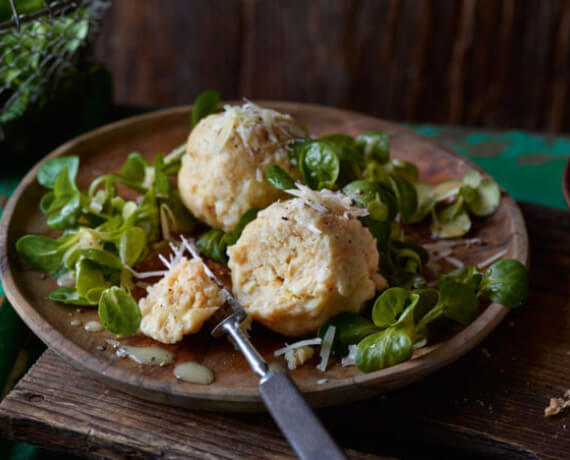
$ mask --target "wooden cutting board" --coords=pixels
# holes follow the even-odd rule
[[[362,451],[399,458],[480,458],[566,460],[570,451],[570,410],[548,419],[543,416],[550,397],[561,397],[570,385],[570,214],[524,203],[522,207],[528,226],[532,259],[530,296],[524,306],[512,312],[482,344],[445,369],[407,387],[366,401],[320,410],[319,415],[341,446],[359,451],[347,451],[351,458],[365,458]],[[107,387],[87,374],[74,369],[49,349],[0,405],[0,435],[83,456],[101,458],[293,458],[293,453],[268,415],[232,414],[193,411],[147,402]]]
[[[257,379],[238,352],[224,340],[214,340],[205,333],[190,337],[177,345],[165,347],[176,354],[177,362],[198,361],[212,369],[216,376],[215,383],[206,386],[180,382],[172,373],[173,366],[141,366],[127,359],[118,359],[113,349],[97,350],[111,334],[105,332],[94,334],[75,326],[78,320],[82,324],[96,318],[96,310],[73,308],[47,300],[48,293],[56,287],[53,279],[45,279],[25,264],[14,249],[15,241],[24,234],[49,232],[37,203],[45,191],[36,181],[37,165],[24,179],[8,203],[2,221],[4,250],[1,267],[6,295],[25,322],[41,339],[73,366],[82,369],[111,386],[149,400],[180,406],[211,410],[258,411],[263,409],[257,390]],[[325,376],[315,368],[316,360],[291,373],[311,405],[319,407],[363,399],[413,382],[452,362],[474,347],[496,327],[509,310],[497,304],[485,305],[477,320],[463,329],[458,329],[448,338],[416,351],[413,359],[390,368],[364,375],[354,367],[342,367],[339,360],[333,359]],[[131,118],[101,128],[67,143],[51,153],[49,157],[74,154],[82,158],[77,182],[82,189],[95,177],[107,172],[118,171],[129,153],[136,150],[149,159],[160,152],[167,152],[182,142],[188,134],[190,107],[182,107]],[[462,177],[468,169],[477,167],[444,147],[395,124],[347,111],[317,106],[291,103],[260,103],[291,114],[315,135],[338,132],[356,135],[369,130],[382,130],[390,135],[392,156],[415,162],[419,166],[421,180],[432,182]],[[524,221],[517,204],[504,194],[499,210],[489,218],[476,220],[469,236],[480,238],[485,244],[460,250],[457,256],[467,263],[478,263],[503,249],[507,251],[505,257],[515,258],[526,264],[528,260],[528,242]],[[286,339],[259,329],[253,331],[253,341],[267,361],[277,361],[272,352],[283,346]],[[123,340],[129,344],[150,344],[151,340],[140,336]]]

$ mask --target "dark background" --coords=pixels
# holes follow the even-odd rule
[[[157,0],[114,0],[96,46],[96,56],[113,72],[115,95],[117,103],[164,106],[191,103],[198,92],[207,88],[220,89],[225,100],[240,97],[310,102],[346,108],[394,120],[557,131],[570,131],[569,65],[570,55],[570,0]]]

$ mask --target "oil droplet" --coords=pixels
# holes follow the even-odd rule
[[[111,339],[107,339],[106,342],[115,348],[117,356],[121,358],[128,358],[140,364],[164,366],[173,362],[175,357],[173,353],[155,346],[145,347],[139,347],[119,344],[121,343]]]
[[[81,321],[76,319],[77,320],[72,320],[70,323],[71,326],[76,327],[80,326],[82,324]]]
[[[196,362],[187,362],[177,365],[174,370],[174,373],[177,378],[188,382],[206,385],[211,384],[214,380],[214,374],[210,369]]]
[[[84,327],[85,330],[89,332],[99,332],[103,330],[104,329],[101,323],[97,321],[89,321]]]

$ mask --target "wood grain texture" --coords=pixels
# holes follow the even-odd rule
[[[570,411],[552,418],[544,418],[543,411],[550,397],[560,397],[570,385],[568,370],[570,363],[570,284],[568,274],[570,263],[570,214],[523,203],[522,208],[528,227],[531,245],[531,291],[526,305],[514,311],[482,345],[442,371],[406,388],[366,401],[319,411],[319,415],[342,447],[403,458],[478,458],[482,455],[510,459],[565,459],[570,451]],[[66,364],[49,350],[0,406],[0,431],[11,437],[94,457],[117,458],[161,457],[238,458],[288,457],[291,453],[269,417],[264,415],[218,414],[183,410],[149,403],[112,390]]]
[[[49,233],[44,216],[37,208],[31,213],[29,203],[37,203],[45,191],[35,180],[40,163],[28,173],[10,199],[0,223],[1,244],[5,245],[2,258],[3,284],[7,297],[24,321],[47,344],[76,366],[85,369],[108,384],[151,400],[181,406],[211,410],[256,411],[265,409],[257,392],[257,379],[240,354],[225,340],[214,340],[204,331],[166,349],[175,352],[177,362],[198,361],[215,371],[216,381],[211,385],[185,384],[175,378],[171,366],[140,366],[130,360],[118,358],[111,346],[100,352],[97,347],[105,344],[104,339],[114,337],[109,332],[91,334],[71,323],[76,319],[83,324],[98,317],[95,309],[75,309],[48,299],[48,294],[56,287],[54,279],[40,280],[40,273],[26,265],[15,250],[16,239],[28,233]],[[466,328],[453,330],[448,338],[433,341],[429,346],[416,350],[412,359],[381,371],[364,374],[354,367],[343,367],[338,359],[332,358],[326,373],[327,383],[318,383],[324,376],[315,366],[316,359],[291,373],[310,404],[319,407],[366,398],[410,383],[452,362],[475,346],[490,333],[507,313],[507,308],[494,303],[482,306],[480,315]],[[80,188],[85,188],[98,175],[119,170],[129,152],[136,150],[150,160],[158,152],[169,152],[187,136],[190,107],[182,107],[131,118],[106,126],[68,142],[46,157],[74,154],[80,155],[81,165],[77,179]],[[463,177],[467,170],[476,167],[457,154],[401,126],[355,113],[312,105],[268,102],[264,105],[290,113],[316,136],[326,133],[339,132],[355,136],[366,131],[381,130],[389,134],[392,156],[417,163],[421,179],[429,183]],[[485,220],[476,220],[469,235],[481,239],[484,244],[457,250],[455,254],[468,264],[476,264],[503,249],[507,251],[505,256],[528,263],[528,243],[524,221],[515,202],[505,194],[496,213]],[[254,344],[268,362],[284,361],[273,356],[273,351],[283,346],[286,338],[253,329]],[[150,340],[140,335],[124,340],[128,344],[149,344]],[[426,242],[427,226],[411,228]]]
[[[220,414],[187,411],[183,409],[167,407],[135,399],[123,393],[114,391],[95,381],[64,363],[56,354],[48,350],[25,377],[20,384],[2,404],[0,411],[0,431],[13,438],[26,439],[49,448],[62,450],[84,456],[111,458],[220,459],[247,458],[258,459],[281,458],[295,458],[293,452],[269,416],[240,416],[230,417]],[[385,458],[350,450],[346,452],[352,459]]]
[[[96,47],[96,56],[113,71],[117,101],[130,104],[167,105],[190,103],[198,92],[207,88],[220,88],[225,98],[251,98],[319,103],[354,110],[389,119],[412,121],[570,131],[570,99],[567,95],[570,71],[570,0],[472,0],[450,1],[428,0],[219,0],[208,2],[197,0],[145,1],[115,0]]]

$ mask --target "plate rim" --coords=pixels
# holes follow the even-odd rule
[[[143,386],[122,379],[126,370],[114,366],[106,359],[95,355],[75,343],[54,327],[30,304],[18,290],[12,270],[7,242],[10,225],[17,203],[24,192],[35,180],[39,168],[47,161],[68,151],[75,146],[106,133],[130,125],[165,116],[190,114],[192,105],[183,105],[126,118],[102,126],[65,142],[38,161],[22,179],[7,202],[0,223],[0,273],[5,294],[20,317],[42,341],[77,368],[87,372],[112,387],[144,399],[202,409],[242,412],[264,411],[261,399],[254,388],[242,388],[236,393],[226,388],[208,394],[176,391],[172,386],[168,394],[163,391],[159,382],[146,380]],[[330,382],[319,389],[301,389],[311,405],[318,407],[341,403],[337,401],[327,404],[327,395],[332,395],[350,386],[357,386],[361,393],[345,401],[364,399],[395,388],[407,385],[449,364],[474,348],[491,333],[507,314],[510,309],[492,302],[474,321],[430,352],[416,358],[382,370]],[[339,113],[345,116],[355,115],[362,119],[391,124],[416,139],[426,141],[480,172],[485,172],[468,159],[458,154],[439,142],[421,135],[407,127],[397,123],[357,112],[322,105],[280,101],[264,101],[255,101],[263,106],[278,107],[284,112],[290,107]],[[513,244],[517,259],[529,266],[529,248],[526,224],[518,205],[506,192],[502,198],[504,204],[510,208],[512,218],[520,229],[517,233],[520,237]],[[375,391],[380,379],[382,388],[379,392]],[[370,390],[368,396],[364,390]]]

